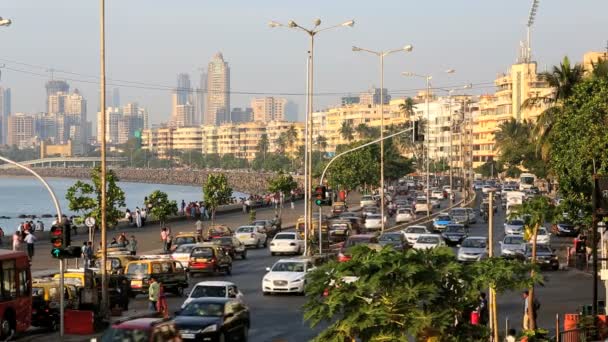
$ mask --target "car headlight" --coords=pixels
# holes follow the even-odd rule
[[[302,278],[297,278],[297,279],[290,281],[293,283],[302,282],[304,279],[304,277],[300,277]]]
[[[205,328],[200,332],[202,333],[213,332],[217,331],[218,327],[217,324],[213,324]]]
[[[266,278],[263,278],[263,282],[269,282],[272,281]]]

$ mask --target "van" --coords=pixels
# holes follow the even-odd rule
[[[149,280],[153,277],[164,286],[166,290],[174,293],[180,296],[183,295],[183,290],[188,287],[187,274],[182,264],[178,261],[167,259],[142,259],[127,263],[125,270],[125,276],[129,279],[133,294],[147,294],[149,286]]]

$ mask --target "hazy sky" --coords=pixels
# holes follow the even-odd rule
[[[169,87],[175,87],[178,72],[187,72],[198,86],[199,72],[217,51],[221,51],[231,67],[232,91],[254,93],[303,93],[305,89],[305,66],[308,38],[305,33],[283,28],[268,28],[267,21],[274,20],[285,22],[292,19],[304,26],[309,26],[314,18],[322,18],[324,26],[355,19],[355,27],[320,33],[316,39],[316,109],[337,103],[341,93],[357,93],[380,83],[378,59],[371,55],[351,52],[351,46],[356,45],[370,49],[391,49],[412,43],[414,52],[388,56],[385,63],[385,86],[391,90],[409,90],[423,87],[422,80],[400,77],[402,71],[433,74],[435,86],[471,83],[486,83],[475,92],[492,92],[490,82],[516,60],[520,40],[525,37],[525,27],[531,0],[441,0],[413,1],[399,0],[377,1],[341,0],[228,0],[218,1],[196,0],[106,0],[107,40],[107,78],[140,83],[108,82],[120,84],[122,102],[135,101],[148,108],[152,123],[168,120],[171,101]],[[48,67],[77,74],[54,73],[56,79],[68,79],[72,88],[78,88],[88,100],[88,119],[94,121],[98,103],[99,45],[99,4],[94,0],[0,0],[0,16],[14,20],[12,27],[0,27],[0,65],[5,64],[0,85],[13,89],[13,112],[37,112],[45,110],[44,84],[49,77]],[[608,0],[569,1],[563,0],[541,0],[533,31],[533,55],[542,70],[557,63],[566,54],[578,62],[585,51],[606,49],[608,30],[605,19],[608,12]],[[252,95],[235,95],[231,97],[232,106],[247,106]],[[304,95],[288,96],[300,105],[300,113],[304,108]],[[441,74],[448,67],[458,71],[452,75]]]

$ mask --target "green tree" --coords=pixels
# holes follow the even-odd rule
[[[290,192],[298,187],[298,185],[291,175],[283,173],[284,172],[280,172],[276,175],[268,180],[268,190],[272,193],[283,193],[286,197]]]
[[[503,165],[495,160],[491,160],[486,162],[480,166],[474,169],[475,172],[480,174],[485,178],[496,177],[500,172],[501,174],[504,170]]]
[[[166,220],[169,216],[178,214],[178,208],[176,200],[169,200],[167,194],[158,190],[156,190],[147,196],[148,200],[147,204],[151,205],[150,214],[159,220],[160,226],[164,227]]]
[[[414,107],[414,102],[412,98],[411,97],[407,97],[404,103],[399,105],[399,108],[404,115],[408,118],[410,118],[415,114]]]
[[[91,170],[91,178],[92,184],[78,181],[67,190],[66,197],[69,209],[80,213],[85,217],[91,217],[95,218],[96,222],[101,223],[101,187],[100,166]],[[123,213],[119,208],[125,207],[125,195],[123,190],[117,185],[118,179],[113,170],[107,170],[106,175],[106,221],[108,226],[112,227],[116,225],[119,219],[123,217]]]
[[[261,137],[258,143],[258,150],[261,154],[264,161],[266,160],[266,155],[269,149],[269,141],[268,136],[265,132]]]
[[[379,171],[378,156],[377,150],[377,146],[369,146],[344,155],[335,161],[328,169],[328,180],[330,185],[334,188],[353,189],[364,184],[377,186],[379,183]],[[349,149],[362,145],[364,142],[359,141],[346,145],[339,146],[336,152],[337,154]]]
[[[320,153],[319,161],[321,161],[326,150],[328,145],[327,139],[326,137],[322,135],[318,135],[316,141],[317,146]]]
[[[479,290],[493,284],[500,290],[522,288],[532,283],[527,278],[528,265],[512,261],[497,261],[493,259],[474,264],[460,264],[450,248],[437,248],[425,251],[409,250],[401,252],[388,247],[379,250],[357,245],[351,251],[352,260],[345,262],[330,261],[308,274],[306,290],[308,300],[304,307],[304,317],[313,327],[323,322],[328,325],[313,341],[343,342],[348,341],[408,341],[411,336],[420,341],[435,337],[438,341],[487,341],[488,331],[484,326],[470,326],[465,314],[478,305]],[[481,274],[491,266],[481,267],[486,263],[501,267],[490,274]]]
[[[232,199],[232,188],[229,186],[227,178],[224,174],[208,174],[207,180],[203,185],[203,202],[205,206],[211,213],[212,222],[214,222],[216,210],[219,206],[229,204]]]
[[[342,122],[340,129],[340,134],[343,139],[349,141],[353,140],[354,138],[353,134],[354,132],[351,122],[347,120],[346,120]]]
[[[552,222],[555,216],[555,208],[548,197],[541,196],[539,197],[535,197],[529,200],[525,201],[520,205],[515,206],[510,216],[513,217],[525,217],[524,235],[524,239],[530,240],[532,245],[531,264],[534,266],[536,263],[537,237],[539,228],[544,226],[546,222]],[[528,313],[530,330],[536,330],[533,305],[528,305]],[[534,303],[534,287],[530,285],[529,292],[529,303]],[[531,271],[530,278],[534,278],[536,275],[536,270],[533,268]]]
[[[288,145],[288,137],[286,132],[281,132],[278,137],[275,141],[275,144],[277,147],[276,153],[285,153],[286,150]]]
[[[376,139],[380,137],[380,131],[379,127],[371,127],[364,123],[360,123],[355,129],[355,131],[358,135],[360,140],[361,139]]]

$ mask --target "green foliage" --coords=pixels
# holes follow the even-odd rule
[[[504,168],[502,164],[494,160],[490,161],[488,161],[480,166],[474,169],[475,172],[480,174],[484,177],[486,178],[495,177],[500,173],[505,172]]]
[[[69,209],[80,213],[85,217],[93,217],[101,225],[101,179],[100,175],[101,171],[100,167],[96,167],[91,172],[91,178],[92,184],[78,181],[67,190],[66,197],[68,201]],[[125,207],[125,195],[122,189],[116,183],[119,181],[113,170],[107,170],[106,175],[106,221],[108,226],[112,227],[116,225],[119,219],[123,217],[123,212],[118,208]]]
[[[538,196],[525,201],[520,205],[513,206],[510,217],[526,217],[524,231],[525,238],[530,238],[538,228],[544,226],[545,223],[554,221],[557,212],[555,207],[548,197]]]
[[[159,220],[162,227],[170,215],[177,215],[178,209],[177,202],[174,200],[169,200],[167,194],[161,191],[157,190],[147,196],[149,201],[146,203],[151,205],[150,214]]]
[[[268,181],[268,190],[273,193],[278,193],[280,192],[286,195],[290,193],[290,192],[298,187],[298,185],[291,175],[280,172]]]
[[[354,130],[350,121],[346,120],[342,122],[340,130],[340,134],[344,140],[350,141],[354,139]]]
[[[222,169],[230,170],[231,169],[244,169],[248,168],[248,162],[247,160],[242,158],[238,158],[232,154],[224,154],[223,156],[222,154],[220,161],[220,165]]]
[[[379,184],[379,174],[380,166],[377,159],[378,154],[373,153],[376,151],[375,146],[369,146],[347,154],[334,161],[328,170],[328,181],[332,188],[352,189],[363,184],[373,185],[375,186]],[[358,141],[348,145],[340,146],[336,152],[336,154],[363,144],[363,141]]]
[[[499,124],[499,129],[495,134],[496,142],[496,146],[500,151],[500,162],[506,166],[510,176],[517,176],[521,171],[515,170],[523,167],[540,178],[546,177],[547,173],[547,166],[536,149],[536,138],[534,134],[534,125],[528,121],[519,122],[514,119]]]
[[[493,259],[470,265],[458,263],[450,248],[437,248],[423,251],[411,250],[400,252],[388,247],[379,250],[357,245],[350,250],[352,260],[344,262],[331,261],[308,274],[306,290],[308,300],[304,307],[305,311],[304,317],[313,326],[327,322],[327,326],[313,341],[409,341],[410,336],[421,340],[434,336],[439,341],[487,341],[488,331],[484,326],[471,327],[465,315],[477,306],[480,290],[494,284],[500,291],[526,287],[531,281],[526,278],[527,268],[519,262]],[[461,323],[454,326],[455,318]],[[326,290],[328,296],[322,296]],[[487,272],[494,267],[498,269]]]
[[[284,154],[276,153],[266,153],[266,155],[258,153],[254,159],[251,164],[252,169],[258,171],[262,170],[278,172],[281,171],[287,171],[291,170],[292,161],[289,157]]]
[[[12,146],[5,146],[0,148],[0,154],[4,157],[11,160],[19,162],[21,161],[34,160],[40,158],[40,152],[39,147],[31,148],[25,148],[21,149],[14,145]],[[4,162],[0,161],[0,164],[4,164]]]
[[[206,181],[203,185],[203,200],[205,207],[209,209],[213,220],[214,220],[216,211],[219,206],[229,204],[232,198],[232,188],[228,184],[228,180],[224,174],[209,174]]]

